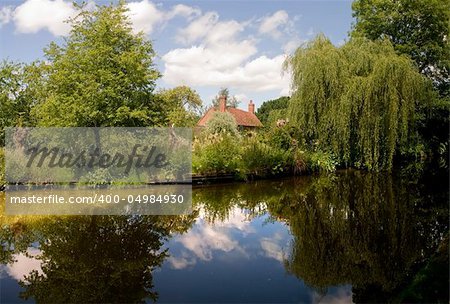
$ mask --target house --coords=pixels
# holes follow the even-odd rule
[[[248,111],[243,110],[226,106],[226,96],[221,96],[219,99],[219,106],[210,108],[199,121],[197,124],[198,127],[202,127],[206,126],[207,122],[212,118],[215,112],[228,112],[234,117],[239,128],[243,130],[253,130],[263,126],[262,124],[255,114],[255,106],[251,99],[248,106]]]

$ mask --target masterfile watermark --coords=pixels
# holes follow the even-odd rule
[[[40,145],[32,147],[28,150],[28,159],[26,167],[31,168],[34,164],[37,168],[41,168],[45,163],[49,168],[60,167],[58,168],[86,167],[91,169],[96,167],[103,168],[108,168],[113,167],[124,168],[124,173],[128,174],[133,166],[137,168],[145,168],[150,169],[153,167],[159,169],[168,166],[165,153],[157,153],[157,146],[150,147],[136,144],[131,150],[129,155],[116,152],[114,155],[107,153],[101,153],[99,148],[94,149],[92,153],[84,150],[77,154],[66,152],[58,147],[48,148]]]
[[[191,182],[191,153],[192,131],[188,128],[8,128],[6,132],[5,159],[5,177],[8,184],[76,183],[103,184],[108,183],[135,184]]]
[[[188,128],[7,128],[5,144],[6,214],[126,214],[130,213],[149,214],[184,214],[189,211],[191,206],[192,130]]]

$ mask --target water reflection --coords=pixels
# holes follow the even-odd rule
[[[2,299],[31,299],[39,303],[58,302],[111,302],[134,303],[158,299],[163,302],[320,302],[332,302],[441,301],[448,302],[448,272],[438,271],[448,269],[448,256],[438,258],[436,251],[448,252],[448,219],[448,177],[424,177],[409,181],[400,175],[372,174],[355,171],[345,171],[334,175],[306,177],[276,181],[262,181],[253,183],[220,185],[196,188],[193,193],[194,213],[189,216],[147,216],[47,217],[43,216],[11,217],[0,215],[0,237],[3,248],[0,257],[3,273],[0,279],[9,286],[16,280],[23,288],[6,292],[2,287]],[[434,287],[423,291],[418,277]]]
[[[25,300],[30,298],[39,303],[137,303],[146,298],[156,300],[157,294],[153,288],[153,270],[159,267],[167,256],[167,251],[161,250],[164,241],[171,234],[186,231],[192,224],[195,214],[188,216],[167,217],[145,216],[110,216],[54,217],[2,218],[4,223],[1,234],[3,247],[2,254],[2,263],[7,264],[6,271],[9,275],[18,280],[22,290],[18,296]],[[37,247],[28,247],[34,243]]]

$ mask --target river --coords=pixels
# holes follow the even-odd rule
[[[449,206],[448,175],[430,171],[425,174],[413,174],[400,171],[389,174],[346,170],[335,173],[274,180],[195,186],[193,190],[193,214],[180,216],[6,216],[0,213],[2,251],[0,258],[0,303],[139,303],[143,301],[172,302],[259,302],[343,303],[360,302],[448,302],[449,292],[448,251]]]

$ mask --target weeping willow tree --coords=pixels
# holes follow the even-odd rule
[[[389,42],[374,42],[361,38],[354,38],[341,47],[335,47],[325,36],[319,36],[314,40],[299,49],[285,61],[285,68],[292,73],[292,87],[293,93],[288,111],[291,121],[295,122],[312,142],[321,150],[333,153],[344,164],[376,170],[391,169],[395,153],[406,150],[412,139],[417,137],[414,126],[417,116],[416,111],[427,95],[429,84],[414,67],[410,59],[397,55]]]

